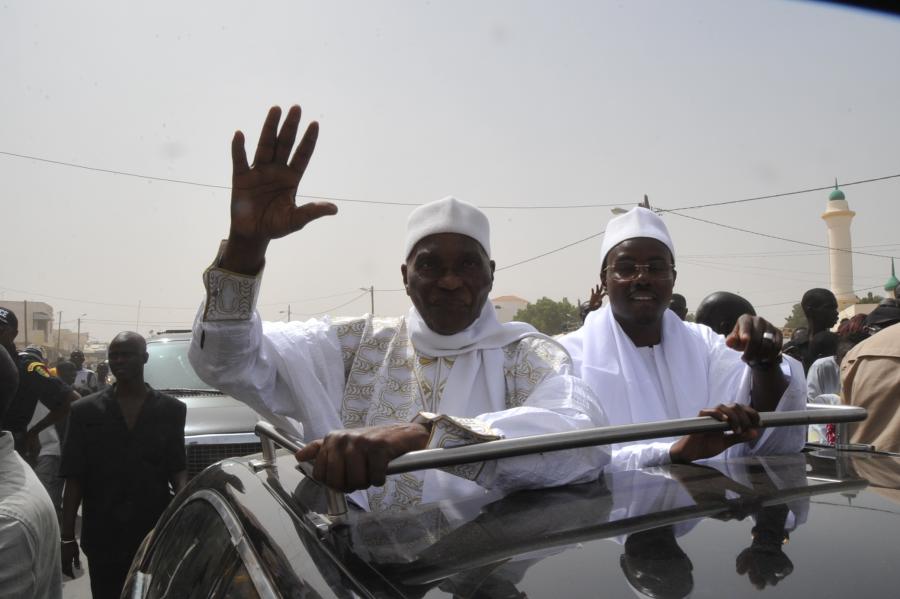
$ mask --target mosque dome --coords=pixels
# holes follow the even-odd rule
[[[892,272],[890,277],[887,281],[884,286],[885,291],[892,292],[900,285],[900,280],[897,279],[895,272],[894,263],[892,259]]]
[[[836,186],[834,190],[830,193],[829,197],[829,201],[838,201],[845,200],[845,196],[843,192]]]

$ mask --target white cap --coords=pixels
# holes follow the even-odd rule
[[[664,222],[657,214],[650,210],[639,206],[632,209],[626,213],[610,220],[607,226],[601,248],[601,265],[605,260],[610,250],[620,243],[629,239],[638,238],[650,238],[660,241],[668,248],[674,260],[674,245]]]
[[[440,200],[425,204],[415,209],[408,217],[407,230],[403,258],[407,259],[415,245],[422,239],[428,236],[441,233],[453,233],[465,235],[474,239],[481,245],[486,254],[490,257],[490,227],[486,215],[475,206],[449,196]]]

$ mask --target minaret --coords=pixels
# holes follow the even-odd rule
[[[858,299],[853,292],[853,269],[852,262],[850,225],[855,213],[850,209],[843,193],[835,182],[835,188],[830,194],[826,209],[822,216],[828,228],[828,237],[831,289],[838,301],[838,307],[841,311],[848,306],[857,303]]]
[[[888,293],[888,297],[896,297],[896,292],[898,287],[900,287],[900,280],[897,279],[896,275],[894,261],[892,257],[891,264],[891,275],[885,284],[884,289]]]

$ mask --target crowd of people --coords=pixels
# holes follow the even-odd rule
[[[268,243],[338,212],[329,202],[294,205],[297,188],[315,147],[319,127],[310,123],[295,149],[301,110],[295,105],[284,118],[277,107],[268,112],[251,167],[240,131],[232,142],[233,177],[230,232],[203,277],[207,297],[194,325],[189,359],[201,379],[247,404],[263,417],[307,441],[295,458],[313,463],[314,477],[372,513],[400,510],[432,501],[595,480],[604,469],[623,471],[717,457],[797,453],[808,439],[805,427],[760,428],[760,412],[803,410],[807,401],[863,405],[873,416],[853,429],[850,441],[899,452],[900,420],[896,412],[900,348],[900,309],[892,298],[866,317],[837,324],[837,300],[827,289],[810,289],[801,301],[808,325],[785,342],[781,329],[757,315],[749,301],[725,290],[709,294],[697,307],[695,321],[688,323],[686,298],[676,293],[676,245],[660,215],[639,206],[609,221],[598,260],[600,279],[583,311],[583,327],[556,340],[523,323],[500,323],[488,298],[494,276],[489,220],[477,207],[450,197],[418,207],[410,214],[399,257],[401,279],[413,306],[401,317],[326,318],[302,322],[262,322],[256,307]],[[109,343],[108,362],[91,372],[78,351],[50,371],[38,351],[16,349],[17,321],[14,313],[0,307],[2,353],[0,463],[0,525],[0,589],[13,579],[36,596],[59,597],[60,569],[70,575],[81,548],[87,554],[94,597],[117,597],[136,549],[174,494],[186,484],[184,445],[185,405],[145,384],[146,343],[138,333],[122,332]],[[686,417],[700,414],[728,423],[730,430],[561,451],[395,476],[384,474],[391,459],[413,450],[474,444],[496,439]],[[4,554],[25,536],[32,556]],[[76,513],[82,507],[81,543],[76,537]]]

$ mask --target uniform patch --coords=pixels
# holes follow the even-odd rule
[[[47,369],[45,365],[39,362],[33,362],[27,365],[27,372],[32,374],[32,372],[47,378],[50,378],[51,376]]]

